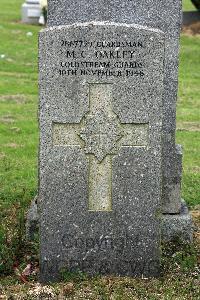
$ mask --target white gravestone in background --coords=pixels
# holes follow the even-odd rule
[[[22,21],[23,23],[34,24],[38,24],[41,13],[40,1],[38,0],[26,0],[24,4],[22,6]]]

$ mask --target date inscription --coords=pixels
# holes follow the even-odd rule
[[[143,42],[139,41],[98,41],[76,40],[70,41],[61,39],[60,44],[60,55],[64,58],[59,63],[59,69],[58,71],[60,76],[95,76],[100,78],[113,77],[139,77],[141,78],[145,76],[145,64],[142,55],[139,55],[141,51],[145,46]]]

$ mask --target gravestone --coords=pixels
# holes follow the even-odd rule
[[[41,281],[55,280],[59,278],[59,272],[63,269],[71,271],[80,270],[90,274],[109,274],[137,276],[158,276],[160,269],[160,218],[161,186],[161,155],[163,74],[164,52],[164,36],[161,31],[136,25],[99,22],[92,22],[49,28],[40,33],[40,128],[41,132],[40,145],[40,197]]]
[[[165,33],[165,56],[164,79],[163,109],[162,134],[162,202],[163,222],[169,224],[169,219],[172,224],[172,228],[180,228],[171,235],[172,240],[176,235],[185,241],[185,228],[190,224],[188,231],[190,238],[192,242],[192,223],[190,214],[185,212],[185,204],[181,197],[182,159],[182,149],[180,145],[176,145],[176,107],[178,84],[178,70],[179,42],[182,19],[182,0],[153,0],[113,0],[109,0],[105,1],[101,0],[82,0],[78,3],[71,0],[59,0],[55,1],[49,0],[48,26],[54,26],[72,24],[76,22],[105,21],[116,22],[130,24],[137,24],[153,28],[159,29]],[[173,220],[170,216],[174,214]],[[165,239],[165,233],[162,238]]]
[[[158,276],[160,272],[160,234],[161,230],[163,239],[169,240],[181,234],[192,223],[187,210],[182,208],[180,192],[182,165],[182,156],[181,147],[175,145],[177,80],[178,72],[178,54],[181,17],[181,1],[150,1],[128,0],[102,1],[80,0],[79,2],[62,0],[53,1],[48,0],[48,28],[41,32],[39,45],[40,69],[40,175],[39,199],[41,250],[41,281],[58,280],[61,270],[75,271],[80,270],[90,274],[111,274],[129,276]],[[191,240],[191,226],[187,233],[187,239]],[[161,212],[165,214],[163,218]]]
[[[165,58],[164,81],[163,110],[163,156],[162,185],[162,211],[166,214],[179,214],[181,211],[181,188],[182,166],[182,152],[180,146],[176,146],[175,142],[176,122],[176,104],[178,85],[178,67],[179,39],[182,19],[181,0],[130,0],[109,0],[105,1],[101,0],[81,0],[78,2],[71,0],[59,0],[55,1],[49,0],[48,5],[48,26],[69,25],[77,22],[106,21],[130,24],[137,24],[162,30],[165,34]]]
[[[23,23],[32,24],[38,24],[41,13],[40,1],[38,0],[26,0],[23,4],[21,8],[22,14],[22,21]]]

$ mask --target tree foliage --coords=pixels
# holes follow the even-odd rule
[[[194,6],[200,11],[200,0],[191,0]]]

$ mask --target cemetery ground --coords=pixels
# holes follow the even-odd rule
[[[44,289],[37,284],[38,257],[37,252],[38,246],[37,241],[28,244],[25,240],[25,231],[24,227],[27,210],[31,201],[37,193],[37,167],[38,133],[37,113],[38,105],[38,94],[37,43],[39,26],[24,25],[20,23],[20,7],[23,1],[19,0],[1,0],[0,7],[0,110],[0,215],[1,222],[0,233],[0,299],[35,299],[38,293],[44,299],[48,299],[50,293],[55,300],[58,294],[61,299],[195,299],[199,299],[200,292],[199,269],[200,233],[198,229],[200,225],[200,161],[199,157],[200,135],[200,127],[199,123],[200,115],[200,62],[199,58],[200,40],[200,31],[196,30],[194,36],[192,30],[185,30],[181,37],[181,47],[179,77],[179,89],[177,113],[177,142],[184,146],[183,181],[182,195],[189,206],[194,219],[195,228],[194,239],[194,245],[184,245],[179,242],[163,245],[163,276],[159,279],[139,279],[108,277],[101,277],[89,278],[84,274],[71,274],[63,271],[63,282]],[[30,276],[22,276],[21,272],[31,262],[33,271]],[[193,7],[189,1],[184,1],[185,8],[189,10]]]

